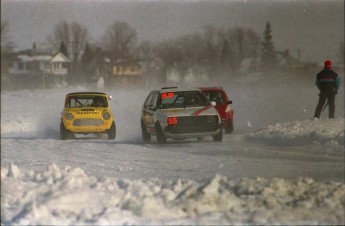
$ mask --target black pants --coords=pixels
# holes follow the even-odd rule
[[[315,111],[314,117],[319,118],[323,107],[324,107],[326,100],[327,99],[329,111],[329,118],[334,118],[335,106],[335,93],[333,92],[321,92],[319,96],[319,99],[318,104]]]

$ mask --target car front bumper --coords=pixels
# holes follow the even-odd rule
[[[64,125],[66,130],[72,133],[88,134],[95,133],[103,133],[110,129],[110,128],[112,124],[112,120],[94,119],[75,119],[73,120],[69,120],[71,121],[64,120]]]

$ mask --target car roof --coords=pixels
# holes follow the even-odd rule
[[[168,92],[174,92],[189,91],[200,91],[200,89],[196,88],[192,87],[194,88],[186,88],[180,87],[182,88],[176,87],[163,87],[159,90],[155,90],[161,93]]]
[[[91,95],[89,94],[94,95],[108,95],[106,93],[100,92],[87,92],[83,91],[85,92],[73,92],[66,95]]]
[[[198,88],[204,91],[224,91],[223,87],[200,87]]]

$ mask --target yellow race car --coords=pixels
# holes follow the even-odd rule
[[[71,135],[78,134],[92,134],[103,133],[108,135],[108,139],[115,139],[116,135],[116,127],[115,123],[114,118],[110,110],[108,99],[111,99],[111,96],[109,96],[105,93],[97,92],[74,92],[66,95],[65,100],[64,109],[62,113],[61,119],[60,130],[60,136],[63,141],[71,137]]]

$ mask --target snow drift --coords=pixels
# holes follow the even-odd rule
[[[272,125],[260,130],[246,135],[246,139],[251,141],[260,142],[267,144],[274,145],[286,145],[290,146],[301,145],[321,145],[325,147],[331,147],[333,150],[344,151],[344,118],[338,118],[334,119],[310,120],[295,121],[283,123],[279,123]]]
[[[337,182],[317,182],[310,178],[301,178],[297,181],[288,181],[276,178],[269,181],[263,178],[231,180],[218,174],[212,178],[201,181],[185,180],[164,181],[153,178],[148,180],[130,180],[111,178],[97,178],[87,175],[81,168],[62,167],[52,164],[44,171],[23,170],[14,165],[1,169],[1,220],[3,224],[8,225],[48,224],[59,225],[90,224],[94,225],[163,224],[289,224],[344,224],[345,185]]]

